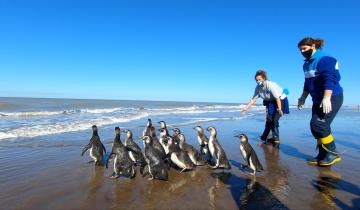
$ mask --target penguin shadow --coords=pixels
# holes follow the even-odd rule
[[[256,178],[241,178],[235,175],[230,173],[223,172],[221,173],[214,173],[210,175],[220,181],[230,189],[233,198],[237,205],[238,209],[288,209],[281,201],[277,199],[275,195],[269,190],[256,181]]]
[[[337,206],[342,209],[352,209],[360,206],[360,189],[359,186],[353,184],[345,180],[341,179],[341,174],[331,171],[331,168],[323,168],[317,167],[319,174],[318,178],[312,181],[312,186],[318,191],[325,202],[330,206]],[[359,197],[352,201],[353,206],[348,205],[336,197],[334,191],[344,191],[355,195]]]
[[[245,164],[230,159],[229,161],[231,164],[231,165],[235,167],[241,171],[245,173],[253,173],[253,170],[249,168],[250,167]]]

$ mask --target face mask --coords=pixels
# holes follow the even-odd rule
[[[264,85],[264,81],[262,80],[258,80],[257,82],[258,86],[263,87]]]
[[[306,59],[310,59],[312,55],[313,51],[314,50],[310,49],[309,50],[302,52],[302,54]]]

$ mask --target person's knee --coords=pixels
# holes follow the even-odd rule
[[[312,133],[315,138],[319,138],[325,135],[327,135],[328,126],[325,120],[325,119],[316,118],[312,118],[310,122],[310,125]]]

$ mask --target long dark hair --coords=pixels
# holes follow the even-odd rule
[[[319,38],[315,39],[311,37],[305,37],[307,38],[303,38],[298,44],[298,49],[301,46],[305,45],[309,46],[313,46],[311,45],[315,44],[315,48],[318,49],[322,49],[322,48],[324,44],[324,40]]]
[[[256,73],[254,78],[255,78],[256,81],[256,77],[259,76],[263,77],[265,79],[263,80],[268,80],[267,74],[266,71],[262,70],[258,70]]]

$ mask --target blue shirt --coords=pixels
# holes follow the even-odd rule
[[[305,60],[303,67],[304,72],[305,76],[304,91],[308,92],[312,97],[313,103],[321,103],[324,95],[324,90],[331,90],[333,91],[332,95],[334,96],[343,93],[343,90],[339,83],[341,76],[340,76],[338,63],[336,59],[332,57],[325,55],[323,51],[317,48],[317,50],[310,59]]]

